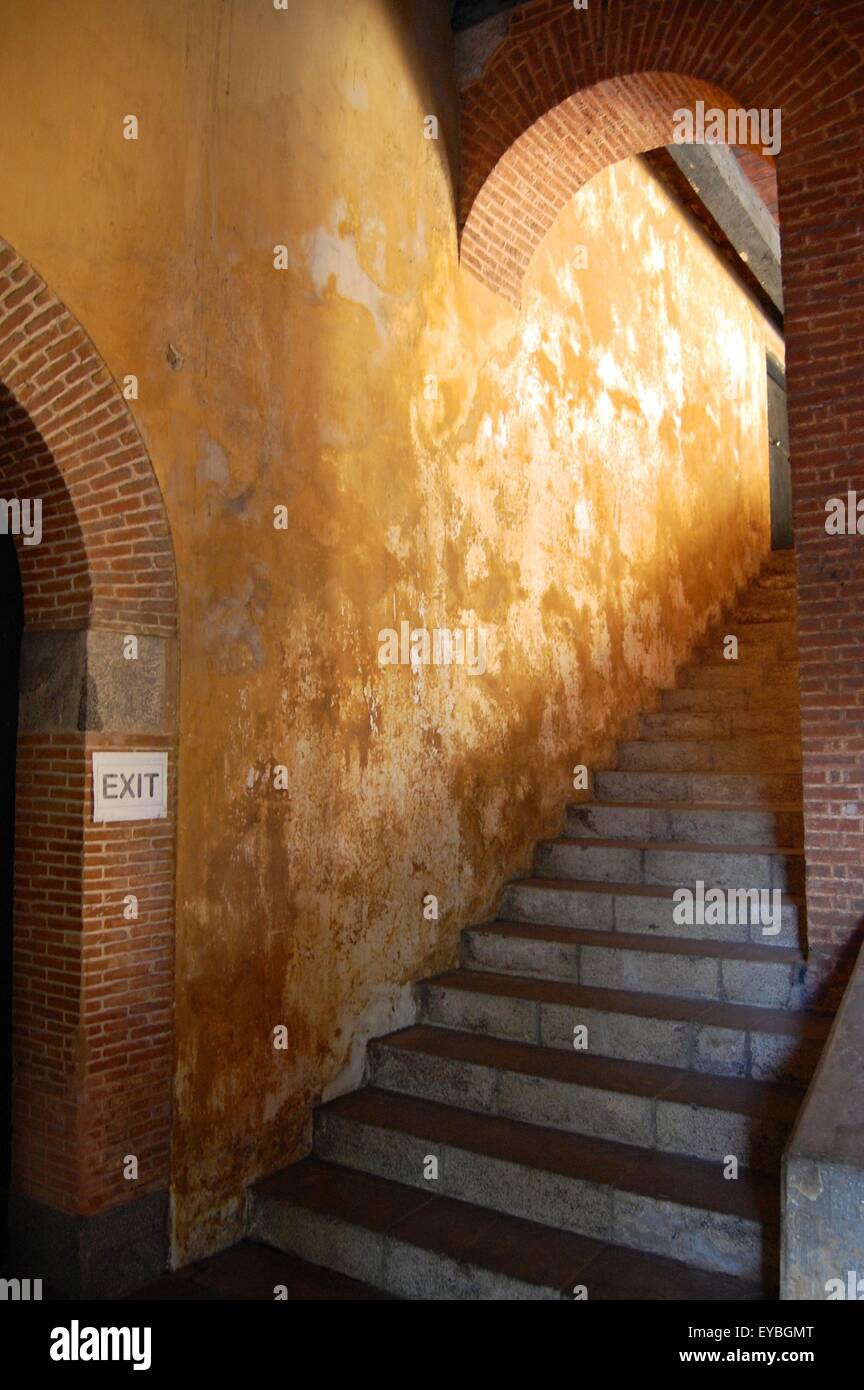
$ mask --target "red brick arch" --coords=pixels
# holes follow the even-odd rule
[[[605,164],[669,139],[671,110],[701,98],[726,106],[782,108],[782,148],[777,158],[798,587],[807,884],[808,936],[815,970],[841,979],[864,928],[864,630],[857,616],[864,593],[864,537],[831,537],[824,530],[826,500],[852,489],[864,496],[864,285],[861,274],[864,211],[864,7],[856,0],[804,4],[799,0],[592,0],[580,11],[568,0],[533,0],[510,11],[482,71],[468,80],[462,91],[461,255],[465,268],[517,304],[525,267],[555,215],[584,180]]]
[[[518,306],[520,301],[522,280],[535,250],[568,200],[599,170],[622,159],[672,142],[674,113],[684,108],[694,110],[697,99],[725,110],[740,104],[729,94],[711,83],[670,73],[643,73],[606,80],[577,92],[546,112],[520,135],[495,164],[473,201],[462,233],[461,254],[463,264],[496,291]]]
[[[0,237],[0,490],[3,496],[40,497],[44,505],[44,545],[18,547],[28,626],[54,629],[92,625],[133,628],[137,632],[169,634],[176,631],[177,619],[173,551],[161,493],[150,461],[127,404],[96,349],[80,325],[21,257]]]
[[[172,1078],[177,630],[177,598],[173,549],[163,498],[146,449],[122,393],[84,329],[19,254],[0,239],[0,497],[42,501],[42,540],[29,547],[16,537],[26,619],[17,751],[14,884],[12,1229],[14,1247],[49,1279],[73,1291],[99,1292],[115,1278],[140,1284],[165,1262]],[[94,824],[91,756],[94,749],[165,750],[169,756],[169,818]],[[134,667],[122,654],[126,634],[139,639],[140,659]],[[116,1269],[116,1242],[119,1229],[129,1253],[122,1275]],[[133,1153],[139,1161],[139,1179],[127,1182],[122,1160]],[[128,893],[139,901],[134,921],[123,916]]]

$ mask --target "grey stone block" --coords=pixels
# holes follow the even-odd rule
[[[748,961],[723,960],[721,966],[723,997],[729,1002],[779,1007],[786,1007],[790,1002],[792,980],[789,966],[784,963],[777,964]]]
[[[685,772],[708,770],[712,767],[712,744],[688,740],[646,740],[626,741],[618,744],[617,761],[619,770]]]
[[[502,918],[515,921],[599,930],[611,930],[613,923],[613,900],[611,894],[578,891],[571,888],[538,887],[518,881],[507,885],[502,896],[501,909]]]
[[[29,732],[78,730],[85,727],[87,666],[86,657],[87,631],[25,631],[22,641],[20,664],[20,727],[22,732]]]
[[[740,774],[715,773],[693,775],[691,789],[692,798],[696,801],[721,802],[749,802],[774,804],[801,801],[801,776],[782,773]]]
[[[746,667],[736,662],[729,661],[715,665],[700,663],[692,665],[679,672],[679,686],[717,691],[737,688],[741,690],[754,683],[763,676],[762,667]]]
[[[335,1217],[280,1200],[262,1200],[252,1197],[250,1207],[249,1234],[289,1254],[378,1287],[383,1287],[384,1236],[380,1233]]]
[[[501,1116],[594,1137],[653,1147],[653,1102],[643,1097],[591,1087],[550,1081],[545,1078],[504,1071],[499,1077],[498,1110]]]
[[[752,1077],[757,1080],[808,1082],[812,1076],[823,1046],[818,1041],[765,1032],[750,1031],[750,1068]]]
[[[805,945],[804,922],[804,911],[798,904],[788,901],[785,897],[781,899],[780,924],[780,932],[772,935],[765,931],[765,927],[769,926],[769,922],[763,922],[758,914],[754,914],[759,920],[753,920],[749,928],[749,935],[753,944],[801,949]]]
[[[690,995],[694,997],[717,998],[719,987],[719,967],[716,959],[650,953],[632,950],[614,950],[584,946],[582,950],[581,983],[603,988],[632,990],[642,992]]]
[[[703,811],[693,810],[669,812],[669,839],[707,843],[793,846],[801,843],[803,836],[803,821],[800,814],[756,810]]]
[[[95,1299],[119,1298],[156,1280],[168,1266],[169,1201],[167,1191],[158,1191],[92,1216],[75,1216],[48,1207],[14,1192],[9,1197],[9,1265],[13,1272],[43,1279],[44,1283],[73,1298]]]
[[[640,733],[648,739],[697,739],[731,735],[731,716],[718,711],[694,712],[684,711],[676,713],[662,712],[645,714],[640,717]]]
[[[379,1088],[423,1097],[462,1108],[491,1113],[495,1112],[499,1074],[494,1068],[475,1065],[461,1060],[425,1054],[396,1047],[388,1047],[384,1041],[372,1045],[369,1054],[371,1083]]]
[[[864,1301],[864,1169],[856,1165],[841,1164],[822,1158],[811,1158],[792,1151],[785,1156],[783,1180],[783,1256],[781,1264],[781,1296],[782,1300]]]
[[[664,1100],[657,1108],[657,1146],[661,1151],[694,1156],[722,1164],[727,1155],[735,1155],[743,1166],[756,1170],[776,1171],[786,1132],[777,1124],[743,1115],[706,1106],[693,1106]]]
[[[594,1055],[654,1063],[684,1068],[688,1065],[689,1047],[689,1029],[686,1023],[671,1020],[548,1004],[541,1004],[540,1009],[540,1024],[541,1040],[544,1045],[573,1050],[573,1026],[584,1025],[588,1031],[588,1052]]]
[[[590,802],[568,808],[567,815],[568,834],[575,837],[624,838],[647,840],[653,836],[663,838],[662,827],[665,822],[665,814],[661,812],[656,819],[650,808],[632,807],[600,806]]]
[[[543,1301],[560,1299],[560,1290],[527,1283],[504,1274],[479,1267],[470,1261],[458,1262],[437,1252],[431,1252],[388,1235],[384,1241],[384,1264],[380,1286],[407,1299],[443,1301]]]
[[[561,841],[540,843],[535,854],[535,870],[538,876],[556,879],[577,879],[601,882],[626,882],[639,883],[642,879],[642,850],[626,846],[605,846],[581,845]]]
[[[608,1234],[611,1218],[611,1190],[607,1187],[439,1144],[400,1131],[393,1133],[331,1117],[316,1128],[316,1152],[321,1157],[430,1191],[432,1195],[453,1197],[565,1230],[603,1238]],[[425,1156],[431,1153],[439,1159],[439,1179],[433,1183],[423,1182],[422,1169]]]
[[[568,980],[577,980],[579,975],[579,947],[531,938],[475,933],[468,930],[462,936],[463,963],[472,968],[494,972]]]
[[[729,923],[710,927],[696,922],[691,924],[673,921],[674,905],[672,895],[659,897],[618,894],[614,901],[616,931],[667,936],[690,940],[708,939],[742,943],[748,939],[748,926]]]
[[[864,1057],[864,952],[860,951],[784,1158],[781,1296],[784,1300],[864,1298]]]
[[[770,888],[772,884],[772,856],[752,853],[730,853],[647,849],[645,853],[645,879],[647,883],[680,887],[691,887],[698,879],[709,887],[730,888]]]
[[[426,985],[423,990],[422,1017],[426,1023],[526,1042],[536,1041],[538,1036],[538,1006],[535,1001],[431,985]]]
[[[124,632],[92,628],[85,631],[25,631],[21,657],[21,727],[24,732],[89,731],[168,733],[175,727],[177,691],[177,645],[175,640],[137,634],[138,658],[127,660],[123,655]]]
[[[762,769],[773,772],[796,772],[801,767],[801,748],[788,736],[781,738],[768,735],[750,739],[737,735],[733,738],[708,745],[711,756],[710,766],[714,771],[747,773]]]
[[[614,801],[688,801],[691,796],[692,780],[690,775],[658,772],[642,772],[611,770],[595,772],[594,783],[595,793],[599,799]]]
[[[783,707],[798,712],[797,691],[793,685],[773,689],[743,685],[738,689],[731,687],[720,689],[700,686],[693,683],[663,692],[661,699],[661,708],[669,712],[684,711],[706,711],[723,714],[756,709],[769,709],[774,711]]]
[[[747,1076],[748,1063],[747,1052],[747,1033],[743,1030],[718,1027],[707,1023],[701,1024],[697,1021],[694,1025],[693,1069],[700,1072],[735,1077]]]
[[[763,1276],[762,1232],[756,1223],[745,1219],[652,1199],[620,1191],[616,1196],[613,1219],[612,1239],[619,1243],[692,1263],[698,1267],[756,1280]]]

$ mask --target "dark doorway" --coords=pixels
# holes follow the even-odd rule
[[[767,398],[768,412],[771,542],[772,550],[793,548],[791,475],[785,375],[782,366],[769,354],[767,360]]]
[[[21,581],[14,542],[9,535],[0,535],[0,1015],[0,1183],[0,1253],[7,1254],[7,1212],[11,1159],[12,1089],[12,942],[16,738],[18,718],[20,648],[24,617]]]

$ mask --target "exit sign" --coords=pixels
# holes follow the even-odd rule
[[[167,816],[167,751],[133,752],[112,750],[92,753],[94,800],[93,820],[97,822],[161,819]]]

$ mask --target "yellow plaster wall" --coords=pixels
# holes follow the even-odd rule
[[[723,599],[755,568],[768,543],[764,351],[771,334],[709,248],[636,159],[600,173],[563,212],[534,257],[518,314],[458,268],[454,207],[456,108],[446,4],[366,0],[293,0],[285,13],[265,0],[4,0],[1,232],[79,317],[117,378],[138,374],[141,397],[132,405],[164,491],[178,557],[181,633],[175,1126],[173,1168],[175,1259],[188,1260],[239,1235],[246,1182],[303,1152],[315,1099],[358,1083],[365,1038],[411,1018],[411,981],[454,962],[458,928],[490,914],[503,879],[527,867],[534,839],[560,826],[574,763],[601,765],[627,720],[671,674]],[[378,632],[405,620],[422,627],[481,625],[487,636],[487,671],[379,665]],[[140,118],[138,142],[121,138],[125,114]],[[438,115],[439,140],[423,139],[425,115]],[[424,895],[437,895],[439,920],[423,916]],[[273,246],[287,247],[288,269],[273,269]],[[274,1027],[287,1027],[288,1050],[272,1048]],[[287,529],[273,527],[275,506],[287,507]],[[273,786],[277,765],[287,768],[287,790]]]

